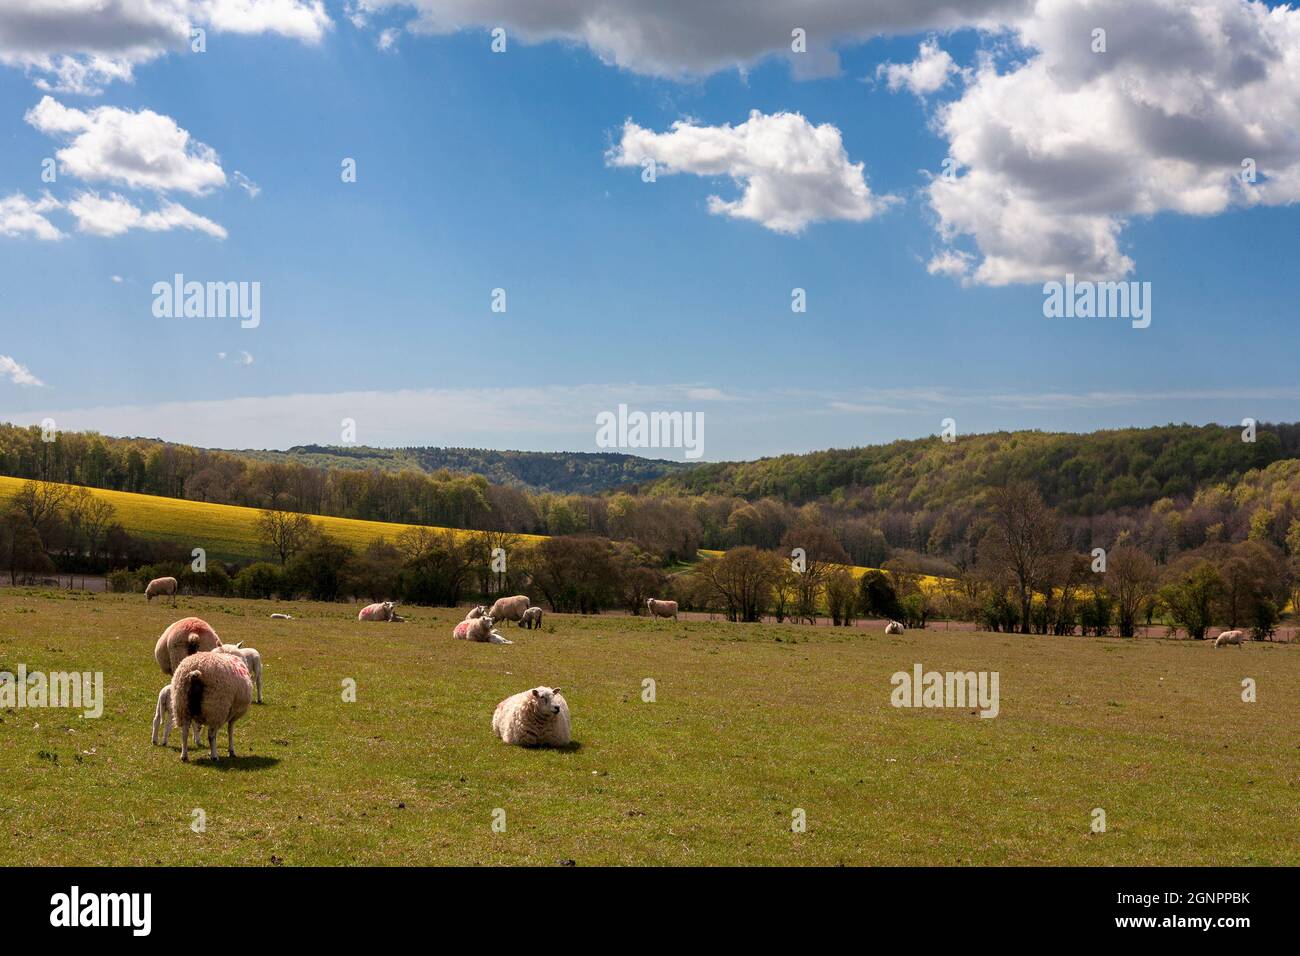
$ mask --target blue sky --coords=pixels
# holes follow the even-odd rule
[[[645,51],[611,53],[578,33],[550,41],[510,25],[507,52],[494,55],[486,23],[428,33],[406,28],[422,7],[375,5],[350,21],[343,7],[325,4],[329,25],[310,43],[289,32],[211,30],[205,53],[167,52],[133,64],[131,81],[106,81],[95,96],[60,87],[33,54],[0,68],[0,196],[59,204],[43,216],[61,235],[46,240],[12,223],[0,246],[0,418],[230,447],[274,447],[339,440],[341,418],[354,417],[361,443],[595,451],[595,415],[618,405],[704,413],[706,459],[741,458],[934,434],[946,416],[963,432],[1023,428],[1078,430],[1180,421],[1296,420],[1300,386],[1293,382],[1296,210],[1286,133],[1239,147],[1272,157],[1260,197],[1203,198],[1233,171],[1222,155],[1200,156],[1205,129],[1153,146],[1142,131],[1093,136],[1083,164],[1132,163],[1133,196],[1044,162],[1037,172],[985,135],[1006,114],[1012,136],[1050,143],[1056,131],[1020,117],[1008,79],[1023,65],[1055,57],[1048,13],[994,31],[910,24],[884,36],[836,36],[837,66],[809,71],[761,48],[738,64],[675,75]],[[863,218],[824,212],[847,200],[830,185],[797,235],[709,207],[743,197],[746,173],[692,174],[695,147],[668,137],[675,121],[728,136],[756,110],[763,121],[790,112],[839,132],[850,179],[855,163],[880,208]],[[68,110],[154,111],[214,151],[225,185],[194,191],[176,185],[137,188],[91,169],[41,182],[41,161],[75,145],[72,135],[26,117],[47,97]],[[1152,283],[1152,325],[1135,330],[1126,319],[1045,319],[1042,284],[1068,268],[1080,274]],[[1086,212],[1075,233],[1114,221],[1115,241],[1075,242],[1064,229],[1025,239],[971,179],[958,215],[933,196],[930,178],[953,150],[966,150],[970,174],[1016,178],[1007,207],[1028,222]],[[151,286],[178,273],[189,279],[261,283],[261,322],[253,329],[226,318],[155,318]],[[194,228],[95,234],[66,207],[87,190],[119,196],[146,212],[173,201],[225,231],[225,239]],[[1183,49],[1162,63],[1158,52],[1137,66],[1146,96],[1177,117],[1188,72],[1228,103],[1237,75]],[[921,94],[876,72],[882,64],[919,64],[930,41],[953,61],[944,85]],[[652,150],[681,167],[643,183],[640,164],[617,165],[629,121]],[[1051,95],[1091,95],[1118,111],[1108,80],[1089,77]],[[979,274],[1006,233],[1021,237],[1008,272]],[[963,252],[970,266],[961,277],[926,269],[945,248]],[[1285,85],[1276,112],[1285,119],[1300,94]],[[806,289],[807,312],[790,311],[792,288]],[[357,160],[357,182],[340,181],[343,158]],[[506,289],[507,312],[490,311],[492,289]],[[1127,23],[1116,15],[1111,28],[1119,55]],[[969,110],[943,126],[946,103]],[[1144,0],[1153,16],[1176,16],[1155,0]],[[1048,64],[1061,76],[1074,68],[1066,57]],[[1251,7],[1215,0],[1227,16]],[[387,50],[376,41],[389,28],[399,31]],[[790,198],[821,189],[812,176]],[[1106,273],[1120,254],[1132,264]]]

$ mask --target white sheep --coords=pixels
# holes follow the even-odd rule
[[[492,721],[493,732],[505,743],[523,746],[545,746],[560,747],[567,746],[571,739],[570,716],[568,704],[557,688],[539,686],[506,698],[496,706]]]
[[[652,619],[660,617],[671,618],[675,621],[677,620],[678,606],[677,601],[661,600],[650,598],[647,600],[646,605],[649,615]]]
[[[294,620],[293,616],[285,613],[276,612],[269,615],[271,619],[290,620]]]
[[[496,601],[486,615],[499,622],[504,620],[519,621],[531,603],[529,598],[525,595],[516,595],[516,596],[501,598]]]
[[[373,603],[361,609],[358,614],[357,621],[389,621],[400,620],[394,612],[395,602],[387,601],[380,603]]]
[[[176,667],[171,686],[173,720],[180,726],[182,735],[182,761],[188,761],[188,740],[192,721],[208,728],[211,760],[218,760],[216,745],[217,730],[223,725],[227,727],[229,756],[234,759],[233,730],[234,723],[247,712],[251,704],[253,688],[247,668],[241,656],[216,652],[199,652],[187,657]]]
[[[166,746],[171,729],[174,725],[171,703],[171,683],[163,685],[158,695],[152,730],[151,740],[154,745],[159,745],[159,729],[163,730],[161,744]],[[201,746],[200,725],[196,723],[194,727],[194,746]]]
[[[900,622],[891,620],[885,627],[884,633],[888,635],[900,635],[904,633],[905,629],[904,625]]]
[[[491,616],[484,616],[473,619],[466,619],[455,626],[453,633],[453,638],[467,641],[498,644],[513,644],[511,640],[505,638],[493,628],[494,620]]]
[[[466,616],[465,620],[475,619],[484,616],[488,610],[486,606],[482,605],[478,605],[471,609]]]
[[[173,596],[173,605],[175,605],[178,588],[178,583],[176,577],[161,577],[150,581],[147,586],[145,592],[148,603],[155,596]]]
[[[155,646],[155,658],[164,674],[173,674],[177,664],[187,656],[200,651],[213,651],[222,643],[215,631],[208,623],[198,617],[188,617],[175,622],[166,629],[160,637]]]
[[[217,650],[222,653],[233,654],[242,658],[254,683],[256,691],[256,702],[259,704],[263,703],[262,694],[262,659],[260,654],[256,649],[243,647],[243,641],[236,644],[223,644]]]
[[[1216,638],[1213,647],[1232,645],[1241,646],[1244,638],[1244,631],[1239,630],[1227,630],[1220,633]]]
[[[529,630],[542,628],[542,619],[543,615],[542,608],[538,606],[533,606],[526,609],[519,622],[517,622],[517,626],[529,629]]]

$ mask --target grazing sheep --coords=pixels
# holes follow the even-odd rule
[[[1239,630],[1229,630],[1221,632],[1216,638],[1213,646],[1216,647],[1230,645],[1242,646],[1242,642],[1244,638],[1244,631]]]
[[[465,620],[456,625],[453,634],[454,638],[468,641],[498,644],[512,644],[513,642],[505,638],[493,629],[494,619],[490,616],[484,616],[479,618]]]
[[[276,612],[271,614],[269,618],[274,619],[290,620],[294,619],[293,616],[285,613]]]
[[[373,603],[360,610],[358,614],[358,621],[390,621],[399,620],[394,610],[395,606],[394,602],[388,601],[380,603]]]
[[[162,687],[159,693],[154,717],[151,740],[154,745],[159,745],[158,734],[160,727],[163,731],[161,744],[166,746],[171,729],[174,724],[171,706],[171,684],[169,683]],[[201,746],[200,727],[196,722],[194,729],[194,742],[196,746]]]
[[[651,619],[659,617],[671,618],[676,622],[678,610],[678,605],[677,601],[659,600],[651,598],[647,599],[646,606]]]
[[[255,685],[256,691],[256,703],[262,704],[262,660],[260,654],[255,648],[244,648],[242,641],[237,644],[222,644],[217,650],[222,653],[233,654],[242,658]]]
[[[884,629],[884,633],[888,635],[902,635],[906,629],[902,623],[895,621],[889,621]]]
[[[163,673],[172,675],[178,663],[189,655],[201,651],[213,651],[222,643],[214,629],[202,619],[195,617],[189,617],[175,622],[166,629],[155,645],[155,658]]]
[[[172,596],[174,606],[178,587],[177,579],[173,577],[162,577],[149,581],[145,591],[147,602],[151,601],[154,596]]]
[[[486,606],[478,605],[470,610],[465,619],[468,620],[475,619],[484,616],[488,610]]]
[[[487,616],[498,622],[503,620],[518,621],[522,618],[524,612],[530,605],[530,599],[523,594],[510,597],[498,599],[487,613]]]
[[[182,733],[182,761],[188,762],[188,741],[191,723],[196,721],[208,729],[211,760],[217,761],[216,737],[218,730],[223,724],[227,727],[229,756],[234,759],[233,738],[233,724],[248,711],[252,699],[253,689],[247,667],[239,655],[214,652],[200,652],[185,658],[176,668],[171,684],[172,714]]]
[[[526,628],[530,630],[535,629],[540,629],[542,625],[542,617],[543,613],[541,607],[537,606],[533,606],[526,609],[519,622],[517,622],[517,626]]]
[[[529,747],[538,746],[567,746],[571,740],[569,707],[557,688],[540,686],[506,698],[496,706],[492,721],[493,732],[506,743]]]

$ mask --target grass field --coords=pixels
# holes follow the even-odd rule
[[[0,588],[0,670],[103,671],[107,702],[100,720],[53,708],[0,710],[0,864],[448,864],[457,863],[608,864],[1297,864],[1300,852],[1300,647],[1271,645],[1221,649],[1181,641],[1066,638],[931,631],[892,636],[818,628],[548,615],[544,632],[510,629],[515,646],[470,645],[449,639],[458,611],[408,608],[410,623],[362,625],[346,605],[183,598],[176,609],[132,595],[98,595]],[[152,659],[153,642],[166,625],[189,612],[205,617],[227,641],[246,640],[265,657],[266,700],[236,726],[237,760],[179,762],[178,731],[167,749],[149,744],[150,720],[162,677]],[[572,708],[575,746],[568,751],[531,751],[499,744],[489,728],[495,702],[536,684],[561,685]],[[918,663],[935,670],[999,671],[1000,716],[983,720],[969,711],[892,708],[890,675]],[[1258,682],[1258,703],[1241,701],[1242,678]],[[1092,810],[1107,814],[1107,833],[1090,834]],[[806,811],[807,833],[790,832],[795,808]],[[190,830],[195,808],[206,811],[207,832]],[[641,701],[644,678],[656,681],[656,702]],[[356,680],[356,703],[341,700],[345,678]],[[497,808],[505,810],[505,832],[491,828]],[[293,613],[296,621],[270,621],[272,609]]]
[[[259,509],[91,488],[93,494],[112,503],[116,509],[116,518],[132,536],[176,541],[187,548],[204,547],[209,558],[234,561],[265,560],[268,554],[258,540],[255,529]],[[330,535],[359,550],[381,536],[392,542],[400,532],[412,526],[404,524],[312,515],[311,519]],[[23,479],[0,476],[0,507],[13,497],[24,483]],[[520,535],[522,540],[536,540],[538,536]]]

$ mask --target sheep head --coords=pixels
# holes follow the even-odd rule
[[[559,714],[561,709],[555,698],[559,693],[560,689],[540,686],[531,690],[534,706],[544,715],[551,716]]]

